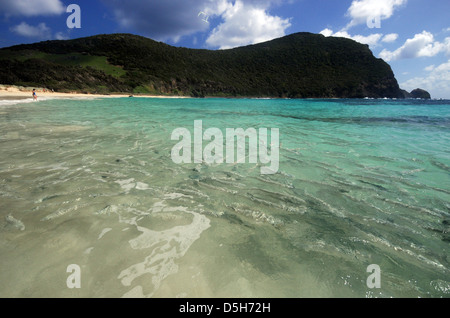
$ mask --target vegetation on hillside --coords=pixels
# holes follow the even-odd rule
[[[143,37],[127,34],[102,35],[66,41],[49,41],[26,45],[20,45],[0,50],[0,83],[27,86],[43,86],[56,91],[76,91],[105,93],[112,92],[167,94],[176,95],[237,97],[250,96],[256,97],[325,98],[402,97],[401,92],[390,66],[382,60],[375,58],[368,47],[351,40],[306,33],[298,33],[263,43],[227,50],[201,50],[175,47]]]

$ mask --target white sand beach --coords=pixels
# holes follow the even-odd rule
[[[121,93],[115,94],[86,94],[75,92],[66,93],[58,92],[52,92],[48,90],[41,88],[35,88],[39,100],[40,97],[49,98],[75,98],[79,97],[84,98],[88,97],[97,98],[117,98],[135,96],[133,97],[152,98],[191,98],[188,96],[177,96],[155,95],[137,95]],[[0,100],[23,99],[32,98],[32,94],[33,88],[29,87],[24,87],[9,85],[0,85]]]

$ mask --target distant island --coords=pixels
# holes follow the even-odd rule
[[[412,99],[431,99],[431,97],[430,93],[422,89],[418,89],[420,88],[414,90],[409,93],[407,91],[403,91],[404,96],[402,97],[407,99],[409,98]]]
[[[55,40],[0,49],[0,84],[43,87],[58,92],[75,91],[85,93],[110,94],[114,93],[172,95],[199,97],[258,97],[293,98],[431,98],[428,92],[419,89],[410,93],[401,90],[390,66],[384,61],[375,57],[368,46],[345,38],[327,37],[318,34],[297,33],[263,43],[226,50],[206,50],[175,47],[143,37],[129,34],[100,35],[72,40]]]

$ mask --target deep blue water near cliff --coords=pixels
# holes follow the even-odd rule
[[[133,296],[164,297],[449,297],[450,289],[450,101],[392,100],[299,100],[118,98],[114,99],[52,100],[4,105],[0,109],[0,297],[110,297]],[[195,120],[202,120],[203,129],[216,128],[225,133],[227,128],[278,128],[280,133],[279,171],[272,175],[260,175],[262,163],[208,164],[174,164],[170,153],[177,141],[170,140],[173,130],[182,126],[193,133]],[[70,289],[66,287],[67,267],[72,263],[81,267],[82,289]],[[372,264],[380,265],[381,288],[369,289],[367,267]]]

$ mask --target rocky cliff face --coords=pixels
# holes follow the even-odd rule
[[[66,41],[49,41],[28,45],[22,45],[0,50],[0,83],[30,86],[42,86],[57,90],[74,90],[96,92],[114,92],[174,94],[189,95],[197,97],[208,96],[315,98],[402,98],[403,94],[389,65],[382,60],[375,57],[367,46],[345,38],[337,38],[308,33],[298,33],[263,43],[227,50],[200,50],[174,47],[142,37],[126,34],[102,35]]]

